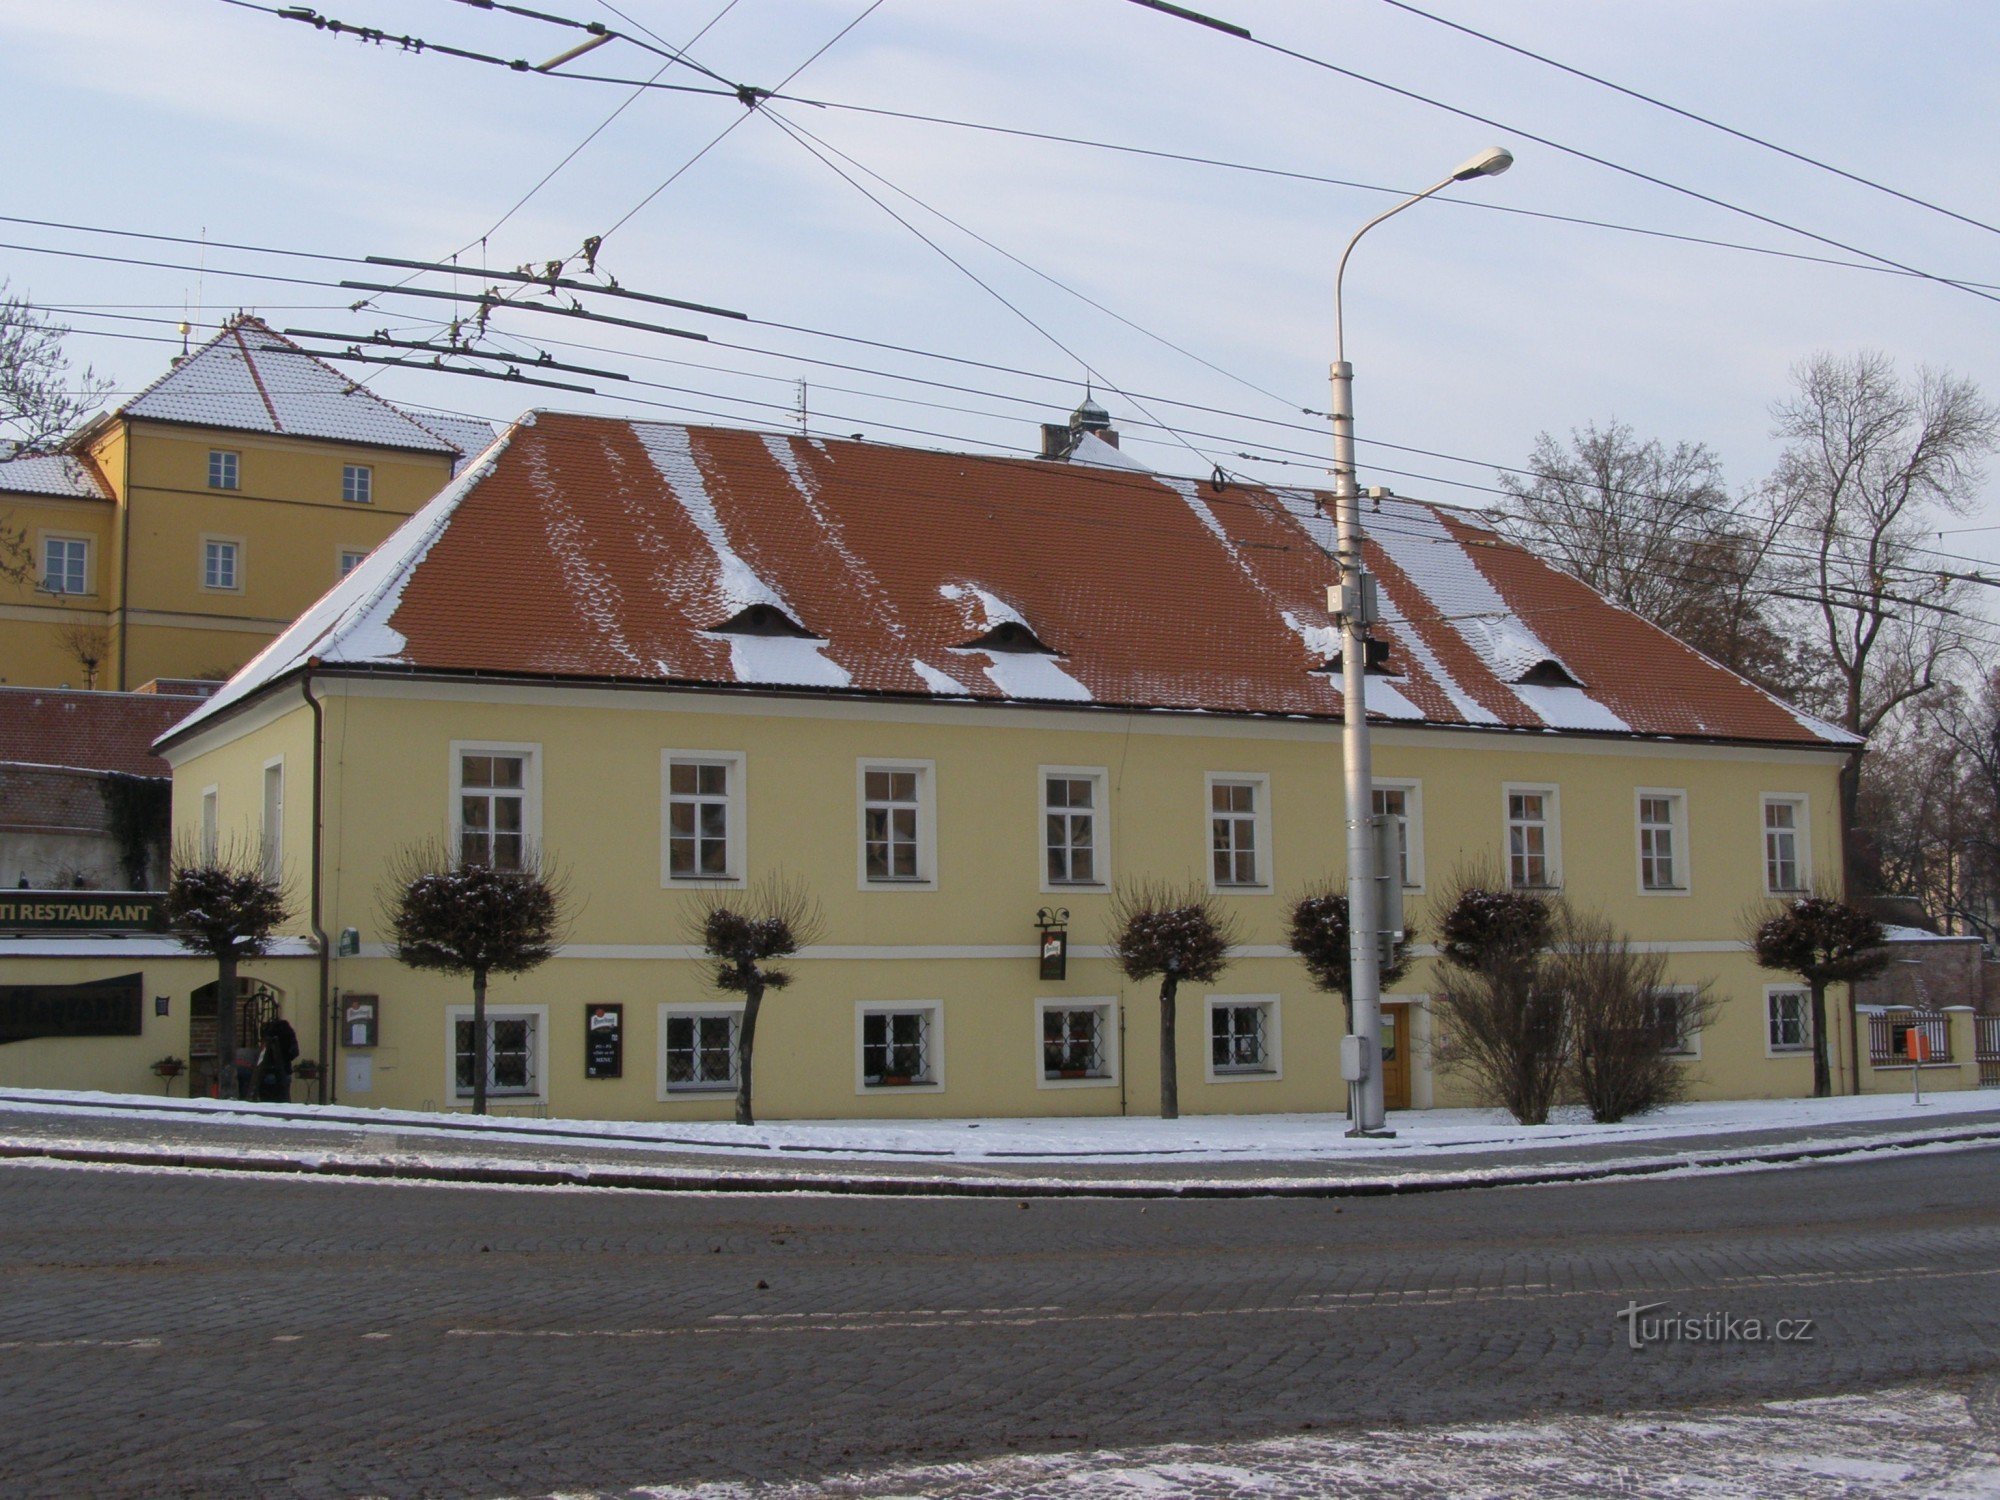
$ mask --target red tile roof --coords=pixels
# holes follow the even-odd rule
[[[0,686],[0,762],[46,765],[156,777],[171,775],[168,763],[151,753],[150,744],[202,703],[198,698],[164,695]]]
[[[1083,464],[981,457],[785,435],[546,413],[530,415],[212,700],[217,713],[313,657],[333,666],[622,679],[652,683],[1338,718],[1338,677],[1319,670],[1337,644],[1325,606],[1332,534],[1312,493],[1199,483]],[[1846,744],[1842,731],[1805,717],[1495,534],[1470,513],[1393,498],[1367,517],[1370,564],[1382,581],[1393,676],[1370,679],[1370,717],[1395,722],[1822,745]],[[811,638],[734,634],[716,629],[755,605],[781,612]],[[1024,626],[1052,655],[981,649],[970,644],[1010,619]]]

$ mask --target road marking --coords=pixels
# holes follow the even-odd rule
[[[82,1338],[43,1340],[25,1340],[0,1342],[0,1351],[68,1348],[151,1349],[160,1347],[163,1341],[160,1337],[129,1339],[104,1339]]]

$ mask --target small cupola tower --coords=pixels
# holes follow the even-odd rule
[[[1119,447],[1119,435],[1113,426],[1110,413],[1094,400],[1094,395],[1087,389],[1084,400],[1072,413],[1067,423],[1042,423],[1042,449],[1040,457],[1053,460],[1068,460],[1086,435],[1092,435],[1114,448]]]

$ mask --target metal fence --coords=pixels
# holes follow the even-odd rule
[[[1921,1033],[1928,1038],[1929,1062],[1948,1063],[1952,1061],[1949,1019],[1943,1013],[1899,1009],[1869,1016],[1871,1063],[1877,1066],[1907,1064],[1911,1061],[1911,1033]]]
[[[1976,1057],[1979,1069],[1980,1087],[2000,1087],[2000,1016],[1980,1016],[1975,1018]]]

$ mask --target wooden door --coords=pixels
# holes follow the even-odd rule
[[[1410,1069],[1409,1006],[1405,1004],[1383,1004],[1381,1014],[1382,1073],[1385,1109],[1405,1110],[1411,1107]]]

